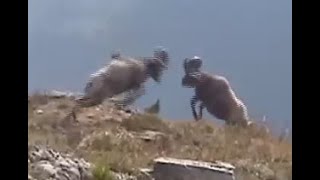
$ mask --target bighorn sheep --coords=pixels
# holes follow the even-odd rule
[[[160,83],[163,71],[168,67],[169,56],[166,50],[162,48],[159,48],[154,51],[154,57],[147,57],[139,59],[135,58],[121,56],[120,53],[112,53],[111,55],[112,61],[106,66],[100,69],[95,73],[92,74],[84,90],[84,95],[76,100],[76,105],[70,114],[75,121],[76,119],[75,110],[81,107],[89,107],[94,106],[100,104],[105,100],[121,94],[125,96],[121,102],[126,103],[131,103],[140,96],[144,94],[144,82],[151,78],[156,82]]]
[[[225,120],[227,124],[235,124],[248,125],[249,119],[246,106],[243,103],[235,94],[228,81],[225,77],[216,75],[211,75],[208,73],[199,71],[201,64],[198,64],[198,66],[190,65],[186,59],[184,65],[186,74],[182,79],[182,86],[191,88],[195,88],[195,95],[191,99],[191,106],[193,115],[196,121],[202,118],[202,112],[205,107],[208,112],[217,118],[223,120]],[[201,101],[199,109],[199,117],[195,109],[197,101]],[[192,69],[196,71],[192,71],[185,67],[190,67],[198,67]]]

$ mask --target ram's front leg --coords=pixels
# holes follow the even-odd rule
[[[203,114],[203,110],[205,106],[201,101],[201,103],[199,107],[199,117],[198,117],[200,121],[202,118]]]
[[[190,103],[192,111],[193,116],[196,121],[198,121],[198,118],[195,106],[197,105],[195,104],[199,101],[197,97],[198,96],[193,96],[191,99]]]
[[[129,89],[129,90],[117,95],[110,99],[108,99],[116,105],[122,107],[128,106],[132,105],[135,101],[146,93],[144,85],[141,85],[134,87],[131,89]]]
[[[64,125],[62,126],[67,125],[74,124],[78,124],[79,122],[76,115],[76,112],[78,109],[79,108],[78,105],[75,105],[71,110],[64,118],[65,119],[62,119],[61,123]]]

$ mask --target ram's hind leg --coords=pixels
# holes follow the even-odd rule
[[[193,116],[196,121],[200,120],[198,118],[198,117],[195,106],[197,105],[195,104],[199,101],[197,97],[198,96],[193,96],[191,99],[190,103],[192,111]]]
[[[76,114],[76,109],[78,108],[76,104],[65,117],[59,122],[59,126],[63,127],[64,128],[72,126],[76,124],[79,124],[79,120],[78,122]]]
[[[199,107],[199,115],[198,119],[201,120],[203,115],[203,111],[204,107],[205,107],[203,103],[201,103]]]
[[[79,109],[80,107],[81,109],[81,105],[77,103],[75,105],[71,110],[66,116],[63,121],[73,123],[79,123],[78,119],[77,121],[77,116],[76,114]]]
[[[90,107],[95,106],[102,103],[102,99],[97,97],[92,97],[84,96],[76,100],[75,105],[72,109],[70,113],[68,114],[66,118],[69,120],[70,120],[75,123],[79,123],[78,119],[77,118],[77,112],[81,109],[79,108]]]

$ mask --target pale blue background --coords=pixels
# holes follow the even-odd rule
[[[288,0],[125,0],[29,0],[29,26],[28,30],[29,60],[29,91],[48,89],[82,91],[89,74],[93,72],[107,62],[112,50],[119,49],[125,54],[135,56],[144,56],[151,55],[153,48],[159,45],[165,46],[170,52],[172,58],[169,70],[160,86],[150,81],[148,85],[148,94],[138,101],[139,106],[144,107],[155,102],[157,98],[161,98],[161,116],[172,119],[192,119],[189,103],[189,98],[193,93],[191,89],[185,89],[180,86],[181,78],[183,74],[182,61],[185,57],[196,55],[203,57],[205,70],[226,76],[230,81],[236,92],[247,105],[251,115],[257,118],[267,115],[268,121],[281,128],[291,127],[292,113],[292,2]],[[206,118],[213,118],[206,114]]]

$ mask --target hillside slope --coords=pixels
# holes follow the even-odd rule
[[[282,180],[291,179],[292,169],[292,145],[284,139],[270,135],[258,127],[247,129],[232,127],[219,127],[209,121],[194,122],[193,120],[178,122],[163,120],[155,115],[149,114],[134,115],[131,113],[125,112],[107,104],[96,107],[82,109],[78,116],[80,124],[73,124],[62,120],[70,110],[74,103],[70,98],[51,98],[44,95],[35,94],[29,98],[28,113],[28,144],[32,145],[36,144],[47,145],[58,151],[65,152],[71,152],[79,157],[83,158],[99,167],[107,167],[112,171],[132,174],[136,174],[138,169],[151,167],[153,159],[161,156],[208,161],[226,161],[236,166],[236,179],[241,180],[266,179],[277,179]]]

